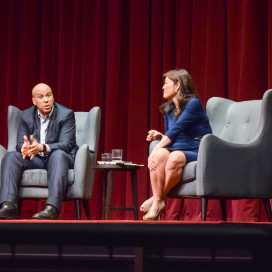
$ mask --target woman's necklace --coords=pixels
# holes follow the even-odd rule
[[[176,110],[176,113],[180,113],[181,109],[180,108],[176,108],[175,112]]]

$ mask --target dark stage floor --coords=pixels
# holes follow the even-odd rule
[[[16,221],[0,221],[0,228],[1,237],[0,242],[0,271],[111,271],[236,271],[272,271],[272,223],[260,223],[186,222],[161,222],[125,221],[50,221],[18,220]]]

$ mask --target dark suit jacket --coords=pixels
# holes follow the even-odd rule
[[[75,116],[73,111],[57,103],[54,103],[54,109],[50,118],[47,130],[46,139],[46,144],[48,144],[52,152],[55,150],[62,150],[71,155],[75,156],[78,148],[76,144],[76,135]],[[17,143],[16,148],[18,152],[21,152],[21,148],[24,141],[23,136],[26,135],[29,140],[32,134],[36,140],[40,143],[40,120],[37,111],[38,111],[36,105],[22,111],[20,117],[19,127],[17,137]]]

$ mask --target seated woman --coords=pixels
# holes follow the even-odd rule
[[[155,130],[149,130],[147,137],[147,141],[160,140],[149,156],[148,161],[148,166],[149,170],[153,196],[144,202],[139,209],[146,214],[142,220],[159,220],[161,213],[165,206],[164,200],[169,192],[176,184],[180,182],[182,176],[183,168],[187,163],[197,160],[198,152],[200,141],[195,139],[212,132],[205,110],[199,99],[193,84],[192,78],[186,70],[180,69],[178,70],[171,70],[163,75],[164,83],[163,88],[163,97],[169,101],[159,107],[164,116],[165,135]]]

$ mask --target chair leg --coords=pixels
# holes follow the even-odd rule
[[[226,199],[220,199],[220,204],[222,216],[223,221],[227,221],[227,217],[226,204]]]
[[[202,221],[206,221],[207,206],[208,204],[208,198],[204,197],[201,197],[201,219]]]
[[[91,213],[90,212],[88,200],[84,200],[86,199],[82,200],[83,205],[84,209],[86,215],[88,220],[91,220]]]
[[[272,222],[272,215],[271,210],[270,199],[263,199],[263,201],[267,215],[270,222]]]
[[[80,200],[75,200],[76,215],[78,221],[79,220],[81,219],[81,204]]]

